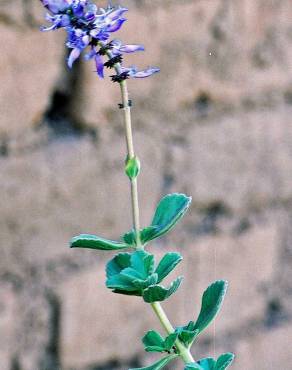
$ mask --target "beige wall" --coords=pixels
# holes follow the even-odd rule
[[[198,312],[201,293],[212,280],[223,277],[229,280],[230,288],[224,307],[214,326],[200,339],[194,353],[199,357],[232,350],[238,355],[233,370],[292,370],[292,185],[292,0],[126,0],[122,3],[132,8],[120,37],[129,42],[144,43],[147,52],[128,58],[130,64],[161,66],[161,73],[147,80],[129,82],[133,107],[135,145],[143,166],[139,181],[143,226],[149,224],[156,202],[167,192],[185,192],[193,197],[192,207],[176,231],[152,246],[159,255],[170,250],[178,250],[185,258],[180,270],[185,276],[183,287],[165,306],[175,324],[184,324]],[[109,256],[105,253],[71,250],[67,246],[69,238],[81,232],[97,233],[114,239],[131,228],[128,184],[123,172],[125,149],[122,120],[117,104],[120,100],[118,86],[97,79],[90,64],[80,64],[71,72],[64,66],[65,52],[62,32],[44,34],[39,32],[43,11],[37,0],[0,0],[1,51],[0,66],[0,191],[1,197],[0,220],[0,370],[75,370],[126,369],[152,360],[151,355],[145,355],[139,338],[146,330],[159,327],[150,309],[138,299],[111,294],[104,286],[104,263]]]

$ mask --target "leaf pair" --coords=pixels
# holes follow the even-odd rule
[[[164,339],[158,332],[151,330],[142,339],[146,352],[166,352],[175,354],[175,350],[173,347],[177,338],[189,349],[196,338],[214,319],[221,308],[227,288],[227,282],[220,280],[213,283],[207,288],[203,294],[200,312],[196,321],[197,322],[191,321],[185,326],[177,327],[174,333],[171,334]],[[210,358],[204,359],[193,363],[187,364],[184,370],[224,370],[230,365],[234,357],[232,354],[224,354],[217,359],[216,361]],[[145,370],[160,369],[168,362],[164,363],[170,357],[167,357],[162,359],[150,367],[141,368]]]
[[[191,198],[183,194],[174,193],[165,196],[159,203],[157,207],[153,218],[150,226],[140,230],[140,238],[143,245],[147,244],[148,242],[161,236],[165,234],[173,228],[177,222],[181,219],[188,209],[191,202]],[[131,231],[122,237],[124,241],[131,246],[135,245],[136,241],[136,235],[135,231]]]
[[[150,226],[143,229],[139,230],[141,243],[144,245],[150,241],[163,235],[173,228],[176,223],[181,219],[187,210],[192,199],[183,194],[174,193],[166,196],[159,202]],[[137,246],[136,245],[136,231],[130,231],[123,236],[123,241],[113,241],[105,239],[95,235],[82,234],[73,238],[70,243],[70,247],[75,248],[85,248],[101,250],[119,250]]]
[[[178,336],[178,333],[172,333],[168,335],[165,339],[156,331],[155,330],[151,330],[146,333],[146,334],[142,339],[142,341],[144,345],[147,352],[165,352],[169,353],[174,352],[174,348],[173,347]]]
[[[219,356],[217,360],[215,360],[212,358],[208,358],[202,359],[197,362],[187,364],[184,369],[185,370],[224,370],[228,367],[230,366],[234,359],[234,354],[230,353],[226,353]]]
[[[106,285],[109,289],[111,289],[116,293],[140,296],[148,303],[165,300],[178,289],[182,278],[176,279],[170,286],[166,288],[158,284],[171,272],[182,259],[181,255],[177,253],[167,253],[161,260],[155,269],[155,263],[154,256],[144,251],[140,250],[131,254],[127,253],[121,253],[117,255],[107,264],[106,271],[107,278]]]
[[[226,292],[228,286],[227,282],[222,280],[218,280],[213,283],[207,288],[203,294],[200,312],[196,322],[191,321],[185,326],[176,328],[176,332],[178,332],[180,340],[188,347],[190,347],[198,335],[211,323],[218,313],[222,305]]]

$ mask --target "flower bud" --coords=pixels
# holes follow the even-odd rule
[[[135,156],[131,158],[127,158],[125,168],[125,172],[131,181],[132,180],[134,179],[139,175],[141,166],[140,163],[139,158],[136,156]]]

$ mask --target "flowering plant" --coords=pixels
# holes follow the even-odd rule
[[[111,35],[119,30],[126,20],[124,16],[128,9],[109,5],[106,9],[98,7],[89,0],[41,0],[48,11],[45,19],[52,24],[47,27],[42,27],[43,32],[63,28],[67,33],[67,47],[71,49],[68,59],[69,68],[83,53],[86,60],[94,60],[97,74],[100,78],[104,78],[104,68],[114,69],[115,73],[111,77],[112,81],[119,83],[123,102],[118,106],[123,110],[127,148],[127,156],[125,166],[125,172],[130,181],[133,223],[133,229],[121,236],[120,240],[116,241],[109,240],[95,235],[82,234],[73,238],[70,244],[72,248],[87,248],[108,251],[119,250],[118,254],[107,263],[106,270],[106,286],[115,293],[142,297],[143,300],[151,306],[166,332],[165,338],[155,330],[148,331],[142,339],[146,351],[164,353],[163,357],[150,366],[132,370],[160,370],[175,358],[181,358],[184,363],[184,370],[225,370],[232,362],[235,356],[230,353],[221,354],[218,359],[206,358],[195,361],[190,350],[199,335],[213,321],[220,309],[227,289],[227,282],[222,280],[216,281],[209,286],[203,294],[200,313],[195,321],[189,321],[186,325],[173,327],[160,303],[168,298],[178,290],[183,278],[178,276],[168,287],[161,284],[182,260],[182,256],[177,252],[166,253],[157,265],[153,253],[145,251],[146,245],[169,232],[185,214],[191,202],[191,197],[177,193],[167,195],[159,202],[150,225],[144,228],[140,228],[137,179],[140,171],[140,162],[134,151],[131,121],[131,101],[129,100],[126,79],[131,78],[142,78],[147,77],[159,71],[155,66],[140,71],[134,66],[127,67],[123,66],[123,54],[145,50],[142,45],[124,44],[119,39],[111,39]]]

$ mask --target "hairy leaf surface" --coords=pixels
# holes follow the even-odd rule
[[[73,248],[84,248],[100,250],[119,250],[129,248],[129,247],[130,246],[125,243],[109,240],[100,237],[95,235],[83,234],[81,234],[71,239],[70,243],[70,247]]]

